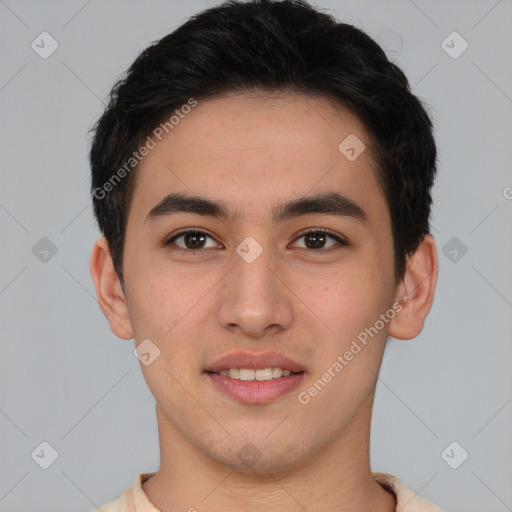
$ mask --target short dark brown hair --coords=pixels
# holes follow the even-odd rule
[[[133,161],[133,172],[127,171],[126,164],[160,123],[192,98],[196,100],[218,96],[225,93],[258,89],[270,92],[291,91],[336,99],[353,112],[364,123],[373,142],[371,152],[376,165],[378,181],[389,208],[392,226],[396,283],[401,280],[406,270],[406,256],[414,252],[430,229],[431,191],[436,171],[436,147],[432,131],[432,122],[422,102],[412,93],[404,73],[388,59],[380,46],[363,31],[349,24],[339,22],[332,16],[315,9],[303,0],[255,0],[244,2],[232,0],[200,12],[171,33],[146,48],[136,59],[123,77],[113,86],[107,108],[94,126],[90,157],[94,211],[100,229],[108,242],[115,269],[123,286],[123,252],[127,219],[136,177],[137,162]],[[111,180],[123,167],[122,179]]]

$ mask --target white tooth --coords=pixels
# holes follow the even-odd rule
[[[255,369],[235,368],[226,369],[218,372],[221,376],[228,376],[233,379],[248,381],[252,381],[256,380],[261,381],[290,376],[291,372],[290,370],[284,370],[278,367],[266,368],[254,370]]]
[[[239,372],[240,374],[239,369],[235,368],[231,368],[227,371],[229,372],[229,377],[233,379],[240,379]]]
[[[279,378],[282,376],[283,372],[283,371],[281,368],[275,367],[273,368],[272,369],[272,377],[275,378]]]
[[[239,374],[240,381],[241,380],[250,381],[254,380],[255,370],[253,369],[240,369]]]
[[[273,376],[272,373],[272,369],[270,368],[266,368],[264,369],[260,369],[256,370],[255,375],[255,379],[259,381],[270,380],[271,380]]]

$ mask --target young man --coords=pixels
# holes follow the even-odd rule
[[[160,467],[156,473],[140,474],[121,497],[98,508],[103,512],[210,511],[330,511],[413,512],[440,511],[433,503],[415,494],[393,475],[371,472],[369,460],[370,421],[377,379],[388,335],[409,340],[420,334],[433,301],[438,265],[435,243],[429,232],[431,192],[437,165],[431,120],[419,100],[411,94],[406,78],[373,40],[355,27],[341,23],[301,1],[228,2],[199,14],[144,51],[113,90],[110,104],[96,126],[91,151],[92,189],[95,212],[103,236],[94,245],[90,266],[99,303],[116,337],[134,339],[146,382],[155,398],[161,455]]]

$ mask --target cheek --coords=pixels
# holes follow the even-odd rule
[[[130,312],[135,338],[138,342],[148,338],[154,342],[160,350],[160,355],[156,362],[169,370],[172,375],[180,376],[180,381],[192,378],[185,373],[199,364],[198,359],[201,355],[201,349],[206,345],[204,327],[207,320],[211,321],[211,316],[216,307],[212,302],[213,292],[219,277],[212,271],[206,271],[202,276],[192,270],[165,262],[152,262],[152,265],[139,265],[139,272],[132,268]]]
[[[354,264],[335,273],[331,273],[322,281],[321,286],[314,288],[309,284],[304,296],[309,298],[314,304],[319,316],[337,333],[346,333],[358,326],[363,326],[379,314],[385,303],[383,299],[388,293],[382,280],[382,274],[375,265],[372,266],[360,258]]]
[[[197,335],[198,326],[202,324],[197,318],[201,299],[207,290],[200,286],[190,286],[190,279],[166,275],[154,266],[149,274],[139,273],[134,283],[133,292],[135,300],[131,302],[130,311],[135,337],[138,343],[146,339],[151,340],[159,350],[158,356],[149,366],[141,365],[145,380],[157,401],[161,400],[173,407],[182,407],[183,398],[178,398],[182,390],[180,384],[188,389],[192,389],[191,381],[195,378],[194,368],[197,364],[198,344],[205,339]]]
[[[155,266],[154,262],[144,260],[143,255],[138,255],[137,259],[133,254],[131,260],[126,262],[125,271],[127,290],[127,300],[129,312],[136,340],[148,338],[153,339],[158,345],[164,341],[166,332],[174,326],[184,314],[183,310],[186,302],[185,297],[187,289],[179,279],[168,275],[160,264]]]
[[[308,303],[322,322],[316,324],[325,335],[313,332],[318,354],[322,354],[318,365],[314,365],[316,372],[323,372],[333,364],[339,356],[351,351],[348,355],[351,361],[335,381],[339,383],[343,381],[350,387],[351,383],[370,384],[373,376],[366,368],[375,369],[384,347],[389,322],[381,326],[380,316],[389,309],[389,289],[386,276],[374,263],[361,259],[348,271],[338,272],[329,282],[315,288],[309,287]],[[376,322],[379,322],[377,333],[375,329]],[[336,383],[332,387],[337,388]]]

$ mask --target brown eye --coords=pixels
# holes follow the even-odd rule
[[[323,229],[317,229],[315,230],[311,230],[300,235],[296,240],[304,239],[305,246],[303,248],[312,250],[318,252],[330,250],[337,245],[345,246],[348,245],[347,242],[338,236],[327,231]],[[326,248],[325,245],[327,243],[329,238],[335,242]]]
[[[215,243],[213,246],[205,247],[205,243],[207,238],[214,239],[209,235],[203,231],[195,229],[188,229],[190,230],[183,231],[173,236],[169,239],[164,242],[164,245],[168,245],[175,244],[181,249],[191,251],[202,250],[219,246]],[[183,238],[183,245],[177,244],[176,241]]]

